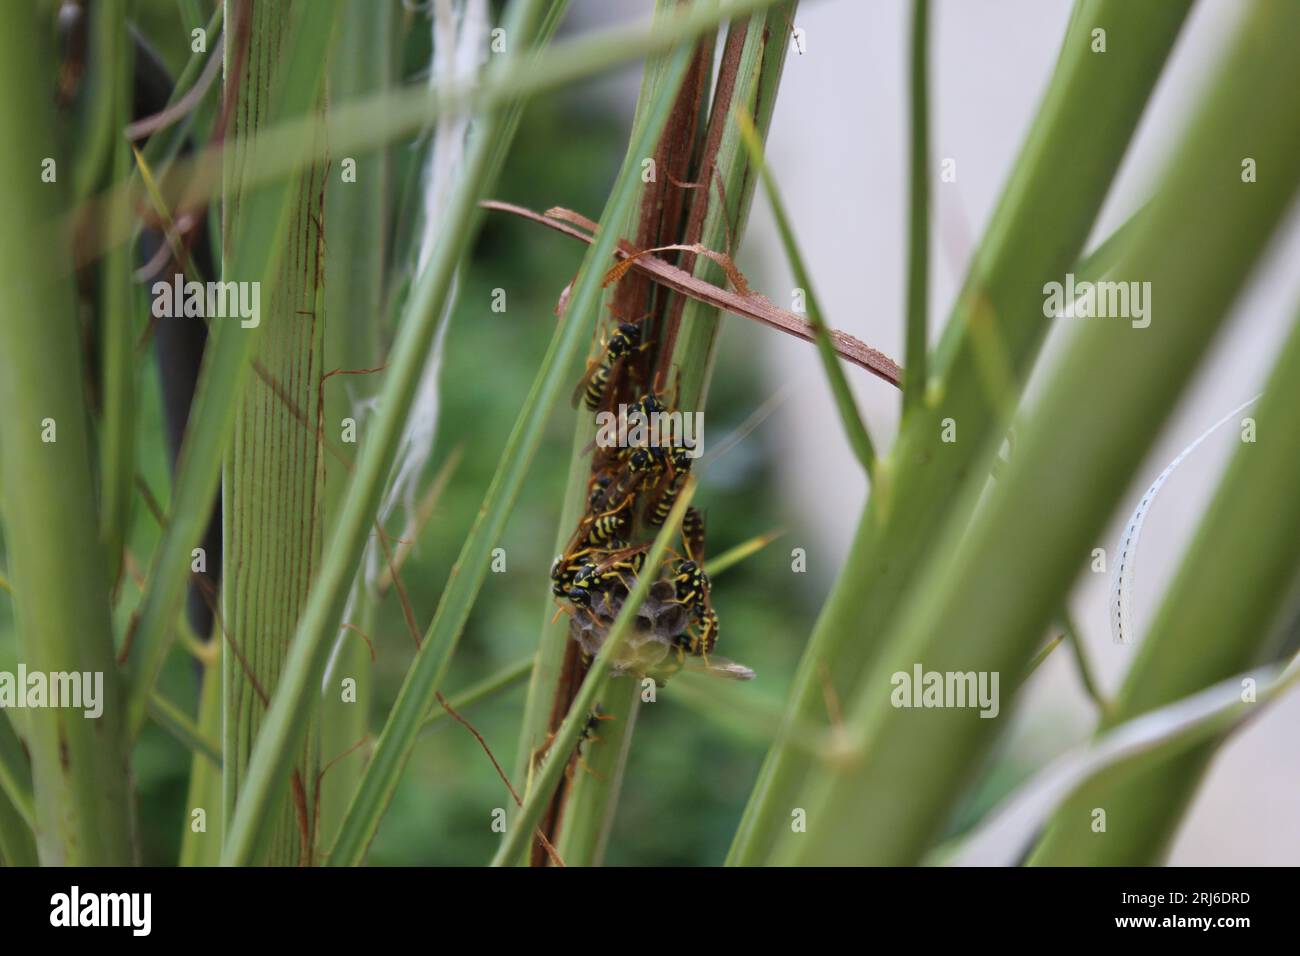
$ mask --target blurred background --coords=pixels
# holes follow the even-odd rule
[[[746,707],[778,711],[803,645],[846,550],[866,493],[812,349],[787,336],[727,316],[709,396],[708,442],[715,447],[769,398],[785,396],[774,415],[702,471],[698,502],[707,512],[712,553],[778,527],[786,532],[776,543],[718,577],[712,600],[722,619],[721,652],[756,669],[754,682],[719,687],[721,701],[736,700],[735,720],[706,719],[666,692],[657,705],[641,708],[607,864],[720,864],[767,745],[761,722],[745,719]],[[789,53],[770,135],[768,158],[784,194],[829,323],[902,360],[906,232],[906,0],[806,0],[799,6],[803,45]],[[583,247],[533,224],[490,214],[460,288],[446,343],[437,442],[430,474],[458,449],[463,456],[403,576],[418,622],[428,622],[552,333],[554,302],[579,265]],[[1070,12],[1070,0],[951,0],[936,3],[932,17],[932,160],[955,159],[957,180],[932,187],[931,335],[937,337],[1050,74]],[[1293,694],[1247,725],[1220,753],[1174,846],[1172,863],[1277,864],[1300,860],[1300,767],[1294,742],[1300,702]],[[556,415],[504,537],[508,570],[488,576],[447,679],[449,696],[531,653],[549,613],[548,575],[572,447],[572,418],[566,409]],[[641,72],[639,65],[536,101],[527,110],[496,197],[541,210],[558,204],[596,218],[623,156]],[[495,850],[490,813],[509,799],[476,741],[460,726],[444,719],[425,732],[370,852],[371,865],[479,864]],[[1293,217],[1099,545],[1112,553],[1126,518],[1149,481],[1208,426],[1257,392],[1299,299],[1300,220]],[[1184,121],[1241,9],[1236,0],[1200,0],[1180,40],[1094,234],[1095,243],[1138,208]],[[1013,725],[949,830],[957,833],[1058,753],[1087,736],[1094,719],[1067,652],[1053,654],[1025,689]],[[1227,428],[1206,443],[1175,475],[1149,517],[1138,556],[1135,613],[1139,628],[1148,621],[1236,438]],[[173,862],[184,822],[189,753],[151,725],[136,753],[146,863]],[[1116,688],[1135,648],[1111,644],[1105,604],[1109,577],[1084,573],[1072,608],[1106,691]],[[788,308],[793,285],[761,193],[737,257],[752,287]],[[414,649],[391,597],[376,628],[376,729],[398,690]],[[524,694],[522,685],[466,713],[506,768],[513,764]],[[140,0],[137,20],[174,75],[190,52],[173,2]],[[140,470],[166,504],[167,470],[155,369],[142,397],[149,426],[140,436]],[[849,376],[878,443],[887,447],[896,429],[900,396],[883,383],[853,368]],[[574,0],[564,33],[648,16],[649,0]],[[422,12],[406,12],[403,70],[407,82],[419,82],[429,60],[429,24]],[[188,660],[176,653],[163,680],[173,700],[194,701],[197,684]],[[130,537],[131,554],[143,560],[156,542],[157,527],[140,507]],[[9,603],[0,600],[0,669],[13,669],[16,655]],[[423,140],[396,146],[397,181],[422,157]],[[807,551],[807,574],[791,574],[790,552]],[[496,288],[507,290],[506,312],[490,308]],[[1064,329],[1056,328],[1044,358],[1049,361]],[[1155,321],[1178,321],[1155,303]]]
[[[907,204],[906,41],[911,6],[901,0],[828,0],[800,5],[806,53],[789,55],[769,139],[769,154],[830,322],[896,357],[903,352]],[[1054,64],[1073,4],[1067,0],[968,0],[935,3],[932,15],[932,162],[956,160],[956,182],[932,181],[931,340],[940,334],[974,248],[994,208]],[[1250,722],[1219,751],[1169,856],[1172,864],[1293,864],[1300,859],[1300,775],[1294,729],[1300,721],[1300,701],[1293,697]],[[1290,216],[1207,361],[1139,473],[1099,546],[1113,557],[1124,525],[1148,485],[1179,452],[1219,419],[1259,392],[1300,300],[1300,217]],[[838,427],[814,354],[755,330],[770,388],[795,377],[806,383],[770,426],[785,442],[779,473],[784,498],[799,505],[797,526],[832,568],[846,551],[866,489]],[[1148,185],[1173,158],[1168,153],[1245,7],[1235,0],[1199,0],[1180,36],[1093,234],[1092,247],[1125,222],[1149,195]],[[1091,731],[1094,713],[1068,654],[1053,653],[1027,686],[977,802],[992,799]],[[1175,472],[1147,518],[1137,559],[1134,620],[1140,630],[1148,623],[1239,436],[1227,426],[1210,438]],[[1137,648],[1111,643],[1107,603],[1110,575],[1083,573],[1071,604],[1105,694],[1117,688]],[[758,196],[741,266],[775,302],[788,296],[789,276],[762,197]],[[898,398],[874,381],[854,376],[860,405],[880,443],[893,439],[899,416]],[[1036,369],[1041,378],[1070,328],[1058,322]],[[1157,295],[1154,322],[1179,319],[1161,312]],[[810,573],[825,572],[827,564],[810,561]]]

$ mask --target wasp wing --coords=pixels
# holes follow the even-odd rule
[[[716,677],[733,680],[751,680],[756,676],[755,672],[749,667],[734,661],[711,654],[707,659],[699,657],[688,657],[685,665],[688,670],[704,673]]]

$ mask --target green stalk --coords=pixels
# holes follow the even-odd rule
[[[1254,415],[1262,440],[1242,444],[1232,460],[1129,671],[1112,713],[1100,723],[1098,734],[1229,677],[1256,663],[1266,652],[1291,593],[1300,559],[1300,504],[1293,492],[1300,473],[1300,324],[1298,318]],[[1048,865],[1153,865],[1161,860],[1217,746],[1217,739],[1169,759],[1145,762],[1129,774],[1098,777],[1060,806],[1029,862]],[[1102,834],[1092,832],[1092,809],[1096,807],[1106,808],[1108,829]]]
[[[999,729],[964,708],[911,709],[892,706],[891,676],[920,664],[937,673],[975,671],[1001,674],[1001,712],[1007,713],[1032,653],[1078,572],[1080,556],[1096,538],[1205,351],[1300,185],[1300,116],[1279,101],[1260,113],[1257,90],[1297,88],[1300,66],[1286,42],[1300,40],[1300,5],[1262,2],[1254,7],[1186,134],[1180,139],[1145,223],[1122,254],[1116,274],[1159,290],[1151,328],[1134,328],[1124,319],[1097,319],[1084,322],[1019,432],[1018,451],[968,527],[951,527],[936,550],[938,557],[914,591],[878,664],[860,681],[853,695],[844,757],[811,778],[792,805],[808,809],[808,832],[782,834],[773,858],[786,864],[907,863],[917,861],[947,820],[967,778]],[[1240,182],[1240,144],[1249,139],[1252,155],[1271,175],[1255,185]],[[975,481],[962,493],[969,508],[984,490]]]
[[[687,204],[672,182],[692,179],[707,109],[716,37],[704,36],[697,43],[694,59],[652,154],[657,174],[650,182],[640,183],[628,220],[616,226],[637,248],[652,248],[679,243],[686,227]],[[610,795],[618,792],[634,725],[635,703],[619,694],[617,701],[605,702],[612,720],[603,723],[599,742],[589,744],[593,772],[571,776],[553,802],[563,807],[563,815],[542,821],[542,830],[560,848],[565,865],[594,865],[614,813]],[[517,779],[531,781],[536,748],[549,732],[558,707],[570,703],[559,696],[577,690],[561,684],[558,678],[570,653],[568,617],[555,618],[548,593],[536,667],[525,704],[525,721],[516,769]],[[650,320],[664,321],[664,302],[643,278],[629,274],[606,290],[599,314],[640,315],[650,308]],[[576,417],[574,447],[563,511],[565,523],[572,512],[574,523],[585,501],[590,473],[590,460],[583,450],[594,439],[595,423],[591,413],[580,407]],[[653,105],[671,58],[666,53],[647,59],[632,125],[635,130]],[[655,23],[679,12],[688,0],[655,0]],[[557,552],[565,548],[572,523],[557,528]],[[586,359],[600,361],[602,348],[595,339]],[[535,846],[524,862],[530,862],[539,854]]]
[[[212,765],[220,768],[222,761],[222,751],[217,741],[217,735],[208,733],[200,729],[198,725],[175,704],[156,692],[151,698],[148,708],[150,716],[155,723],[184,745],[196,755],[204,758]]]
[[[929,232],[929,186],[931,173],[929,167],[928,43],[929,0],[913,0],[910,70],[910,119],[909,244],[906,337],[903,401],[905,414],[923,398],[927,375],[928,270]]]
[[[203,22],[198,0],[176,0],[184,28],[187,34],[196,28],[202,26]]]
[[[248,757],[278,683],[295,621],[301,612],[321,550],[322,447],[318,389],[323,375],[324,295],[324,241],[319,214],[324,205],[326,162],[323,143],[315,146],[318,162],[294,178],[286,233],[291,251],[264,290],[260,321],[264,331],[252,353],[260,374],[248,378],[236,401],[238,409],[223,468],[222,493],[223,542],[222,625],[239,651],[222,655],[224,698],[223,745],[223,818],[231,818],[240,798]],[[299,6],[255,4],[248,10],[249,24],[237,24],[238,13],[229,18],[236,30],[248,29],[249,45],[238,76],[227,76],[236,97],[223,205],[223,263],[236,264],[232,249],[242,238],[249,194],[240,172],[256,153],[255,139],[263,124],[262,91],[276,88],[276,52],[292,40],[294,20],[317,13],[301,0]],[[305,743],[294,759],[297,800],[282,806],[274,827],[264,837],[266,863],[283,866],[310,864],[314,857],[314,794],[317,766],[315,750]],[[222,276],[227,282],[241,278],[233,271]]]
[[[343,182],[340,156],[335,159],[326,194],[329,228],[334,235],[348,237],[346,242],[327,243],[325,293],[329,320],[325,332],[325,370],[373,368],[382,365],[381,341],[388,341],[388,323],[377,321],[384,313],[385,281],[392,258],[389,240],[393,204],[392,163],[389,151],[383,147],[354,158],[357,164],[355,182]],[[332,686],[321,689],[320,763],[330,767],[320,782],[318,846],[331,846],[364,766],[363,755],[354,749],[369,731],[375,672],[368,647],[357,633],[341,635]],[[347,0],[339,45],[330,73],[331,102],[345,102],[393,88],[397,81],[394,52],[399,46],[397,5]],[[371,396],[378,390],[379,379],[368,377],[334,378],[324,385],[325,434],[337,436],[344,418],[361,419],[350,395]],[[332,528],[341,511],[349,473],[343,464],[328,455],[325,460],[325,528]],[[376,614],[376,596],[366,588],[364,568],[356,576],[352,622],[369,634]],[[355,695],[343,696],[342,680],[355,681]]]
[[[805,291],[807,311],[820,357],[851,448],[869,477],[874,471],[876,457],[874,447],[860,414],[831,339],[814,290],[776,184],[763,160],[762,147],[752,122],[746,114],[739,112],[737,119],[750,156],[750,163],[758,169],[796,285]]]
[[[735,546],[720,554],[709,558],[705,563],[705,571],[710,579],[715,579],[722,573],[761,550],[782,534],[782,530],[757,535]]]
[[[512,87],[512,77],[523,76],[534,80],[539,72],[544,72],[544,65],[554,54],[552,41],[561,21],[568,10],[569,0],[553,0],[536,29],[534,47],[527,67],[503,77],[505,87]],[[507,124],[510,129],[515,127],[531,97],[542,91],[528,83],[516,96],[492,86],[493,76],[480,74],[481,87],[474,87],[469,91],[461,90],[467,102],[471,99],[483,110],[504,104],[508,112]],[[497,149],[491,161],[495,169],[502,167],[513,141],[504,137],[497,142]],[[430,124],[445,113],[447,102],[428,118]],[[447,95],[452,102],[456,99],[458,93],[454,90],[435,90],[438,95]],[[407,192],[412,192],[413,182],[407,182]]]
[[[727,202],[719,201],[718,182],[711,180],[698,201],[708,203],[699,242],[709,249],[725,251],[743,236],[753,201],[756,179],[735,113],[742,112],[753,119],[753,125],[764,141],[769,129],[790,40],[797,3],[787,0],[760,15],[755,14],[747,22],[728,111],[722,114],[715,102],[710,119],[710,137],[718,136],[714,164]],[[716,308],[690,298],[682,307],[681,322],[673,352],[670,381],[677,380],[678,406],[684,410],[704,410],[721,314]],[[692,273],[698,278],[725,287],[727,279],[719,264],[703,256],[694,258]]]
[[[1066,608],[1059,616],[1059,622],[1064,632],[1064,636],[1069,642],[1080,681],[1087,695],[1097,707],[1099,714],[1104,715],[1111,713],[1112,705],[1105,697],[1101,690],[1078,629],[1070,612]]]
[[[1121,0],[1080,0],[1053,76],[933,361],[940,385],[906,420],[892,453],[879,463],[873,487],[845,564],[818,619],[793,683],[787,727],[767,755],[727,860],[730,864],[751,865],[762,862],[786,820],[811,762],[788,739],[794,719],[817,724],[824,716],[823,672],[842,701],[877,658],[882,639],[923,563],[936,553],[938,537],[953,513],[963,482],[997,431],[1007,400],[1006,383],[987,383],[981,358],[990,340],[1001,344],[1002,367],[1019,381],[1026,376],[1048,327],[1042,315],[1042,284],[1060,279],[1078,256],[1191,3],[1132,4]],[[1095,24],[1131,41],[1098,56],[1090,51],[1090,32]],[[959,429],[956,442],[933,448],[948,417]],[[1045,234],[1042,224],[1043,209],[1052,209],[1053,229]]]
[[[976,830],[935,848],[926,858],[926,865],[1014,866],[1022,853],[1023,835],[1042,831],[1049,815],[1073,789],[1081,789],[1098,778],[1125,775],[1138,768],[1163,762],[1204,745],[1217,746],[1244,724],[1259,717],[1263,709],[1277,701],[1300,681],[1300,667],[1294,659],[1289,667],[1271,666],[1242,673],[1122,724],[1060,755],[981,820]],[[1248,685],[1256,688],[1256,697],[1245,701],[1242,689]]]
[[[331,319],[326,328],[326,369],[372,367],[380,355],[377,317],[382,314],[384,295],[383,283],[387,264],[392,171],[389,153],[382,148],[357,159],[356,182],[343,182],[340,166],[345,154],[336,154],[326,188],[329,230],[349,241],[326,247],[326,303]],[[338,44],[329,73],[331,99],[343,102],[391,89],[396,80],[393,52],[398,42],[396,11],[389,3],[376,8],[363,0],[345,0]],[[326,386],[327,435],[337,436],[340,419],[351,410],[344,384],[335,380]],[[326,517],[331,520],[337,511],[346,482],[346,472],[333,460],[327,462]]]
[[[0,719],[0,792],[30,830],[36,823],[35,801],[30,767],[22,744],[9,718],[11,714],[5,714],[5,719]]]
[[[27,823],[34,827],[35,819],[31,777],[24,749],[13,725],[12,714],[7,714],[11,719],[0,721],[0,794],[8,797]],[[204,755],[219,767],[221,762],[221,748],[215,741],[216,735],[202,733],[177,705],[155,690],[148,703],[148,714],[155,724],[194,753]]]
[[[431,709],[448,664],[490,564],[491,551],[500,536],[542,438],[547,419],[569,381],[574,361],[596,311],[605,264],[610,262],[618,232],[611,226],[627,217],[639,178],[639,162],[657,140],[689,60],[690,48],[685,46],[675,57],[654,109],[635,135],[602,219],[605,227],[587,252],[563,322],[558,327],[502,456],[502,460],[451,574],[433,619],[377,743],[373,758],[353,799],[330,859],[330,865],[355,865],[361,862],[415,744],[423,718]]]
[[[40,865],[33,834],[26,821],[4,793],[0,792],[0,865],[15,867],[34,867]]]
[[[221,28],[224,18],[225,7],[223,3],[217,3],[205,28],[209,42],[207,52],[193,52],[175,82],[164,109],[169,109],[191,91],[212,51],[211,42]],[[170,136],[160,131],[150,137],[141,151],[145,166],[160,169],[174,159],[200,111],[197,107],[172,127]]]
[[[1046,660],[1066,639],[1066,634],[1059,634],[1052,638],[1038,651],[1030,662],[1027,669],[1027,676],[1035,672]]]
[[[752,202],[754,179],[749,156],[732,115],[733,109],[754,114],[764,137],[769,126],[796,6],[790,1],[743,20],[733,20],[729,26],[697,178],[708,178],[707,188],[696,189],[687,229],[698,228],[698,235],[683,235],[686,242],[698,240],[708,248],[722,250],[740,241]],[[703,410],[720,317],[719,310],[691,300],[669,304],[680,310],[680,325],[672,350],[670,382],[676,382],[676,404],[683,410]],[[566,622],[550,623],[553,605],[548,598],[537,664],[530,686],[516,772],[519,779],[528,779],[528,762],[547,737],[554,692],[569,639]],[[576,799],[590,810],[585,817],[566,809],[560,835],[569,852],[561,855],[568,866],[596,863],[592,855],[600,846],[599,831],[611,813],[618,782],[615,778],[584,775],[575,779],[569,799]],[[562,549],[584,505],[589,470],[581,464],[571,470],[556,548]],[[680,264],[702,278],[721,283],[726,279],[712,259],[686,254]],[[608,722],[601,733],[603,746],[621,753],[632,722]],[[574,443],[575,459],[595,434],[589,415],[580,415]]]
[[[9,866],[38,866],[39,861],[34,834],[36,816],[30,769],[20,741],[6,713],[0,717],[0,863]]]
[[[602,862],[612,828],[639,709],[641,689],[639,681],[632,677],[609,679],[600,695],[602,720],[594,727],[593,736],[583,746],[583,756],[574,769],[575,778],[564,805],[564,822],[555,845],[560,858],[568,866],[599,866]]]
[[[347,242],[327,243],[325,292],[329,320],[325,332],[325,370],[374,368],[383,364],[380,341],[388,341],[388,323],[378,319],[384,315],[385,281],[392,258],[389,242],[393,190],[391,153],[384,147],[353,158],[357,165],[355,182],[343,182],[340,157],[335,158],[326,194],[329,228],[334,235],[347,237]],[[359,781],[365,760],[356,747],[369,731],[374,678],[371,650],[357,633],[340,633],[332,685],[321,689],[320,764],[329,767],[320,782],[318,845],[326,848],[333,843],[351,794]],[[348,0],[330,79],[331,102],[345,102],[393,88],[397,81],[394,52],[399,47],[398,8],[390,3],[377,7],[362,0]],[[344,418],[361,419],[352,395],[362,400],[378,391],[378,378],[368,376],[332,379],[324,385],[325,434],[337,437]],[[348,466],[327,455],[325,462],[324,527],[331,529],[341,511],[348,478]],[[364,568],[353,581],[352,623],[369,635],[376,615],[377,597],[366,587]],[[353,681],[355,694],[343,694],[343,680]]]
[[[526,796],[518,814],[513,820],[492,862],[492,866],[508,866],[518,859],[531,839],[541,815],[552,796],[563,772],[606,682],[611,660],[617,652],[658,574],[670,542],[678,532],[682,519],[695,491],[696,480],[692,478],[685,483],[677,501],[647,554],[643,572],[625,600],[599,651],[594,659],[569,711],[550,744],[547,758],[543,761],[535,783]],[[677,63],[684,69],[686,58],[681,57]]]
[[[779,700],[756,699],[752,687],[734,682],[723,682],[710,675],[686,671],[673,676],[671,701],[684,705],[711,726],[727,727],[739,735],[762,744],[770,744],[782,725],[784,711]],[[816,757],[828,753],[833,739],[826,728],[806,725],[799,728],[798,743],[809,755]]]
[[[222,817],[229,818],[238,800],[248,756],[268,702],[274,694],[293,622],[297,619],[320,553],[322,473],[318,389],[323,373],[323,242],[319,214],[323,206],[326,168],[321,143],[314,146],[317,163],[294,178],[287,228],[292,254],[284,258],[264,301],[262,323],[266,330],[252,352],[260,374],[245,381],[223,470],[223,536],[222,625],[239,650],[222,656],[225,698],[223,798]],[[240,240],[248,189],[241,172],[256,155],[256,137],[263,124],[262,91],[276,84],[275,52],[290,40],[294,19],[308,13],[305,8],[260,5],[249,9],[250,23],[239,24],[233,10],[230,21],[236,33],[247,31],[250,41],[238,75],[227,74],[227,88],[235,93],[233,141],[228,149],[223,204],[223,263],[233,264],[232,248]],[[275,866],[311,862],[315,753],[304,747],[295,766],[299,800],[283,807],[274,831],[267,835],[268,861]]]
[[[78,109],[76,139],[79,146],[73,167],[75,178],[75,197],[79,201],[91,195],[113,176],[117,150],[120,145],[120,131],[125,121],[120,112],[123,80],[129,81],[131,72],[124,61],[126,34],[126,4],[121,0],[107,0],[87,8],[85,73],[81,80],[80,105]]]
[[[214,866],[219,862],[222,834],[222,777],[219,750],[216,763],[205,754],[196,753],[192,761],[184,816],[179,866]],[[203,668],[198,708],[197,733],[207,740],[220,740],[222,727],[222,668],[218,657]],[[195,809],[203,809],[205,818],[203,831],[195,831]],[[220,645],[214,642],[214,646],[221,655]]]
[[[67,199],[70,164],[64,159],[57,183],[40,182],[43,159],[56,156],[50,98],[30,93],[48,79],[53,57],[37,7],[12,12],[0,38],[0,95],[8,98],[0,110],[0,177],[11,186],[0,234],[0,396],[0,484],[19,653],[30,672],[93,672],[102,675],[102,716],[91,720],[74,708],[34,708],[27,717],[40,860],[47,865],[128,865],[135,855],[130,756],[124,735],[121,688],[115,663],[108,580],[102,548],[86,546],[99,527],[86,410],[83,402],[80,333],[72,284],[51,262],[69,254],[70,235],[56,247],[31,240],[51,223]]]
[[[1093,280],[1107,276],[1118,262],[1120,254],[1126,243],[1130,241],[1145,217],[1148,208],[1144,206],[1134,213],[1119,227],[1110,234],[1090,252],[1081,257],[1074,267],[1074,274]]]
[[[142,727],[151,690],[170,649],[174,626],[190,574],[193,549],[205,531],[221,475],[222,458],[233,428],[255,346],[264,326],[242,328],[239,320],[223,319],[213,322],[179,460],[168,523],[156,548],[148,576],[149,584],[133,627],[128,667],[128,725],[134,735]],[[241,237],[230,250],[231,260],[224,263],[227,276],[255,278],[270,296],[288,240],[289,211],[294,194],[292,182],[276,182],[245,194],[245,216]],[[301,16],[302,8],[295,8],[296,28],[291,30],[286,55],[277,72],[277,88],[269,103],[268,123],[314,108],[334,22],[333,9],[337,0],[324,0],[311,6],[311,16]],[[310,141],[281,145],[298,158],[310,156]],[[223,48],[230,66],[231,49],[229,44]]]
[[[130,519],[135,470],[134,413],[137,384],[134,319],[136,303],[132,282],[132,251],[130,242],[114,248],[101,263],[102,366],[103,396],[102,429],[99,442],[101,521],[111,590],[116,591],[121,572],[123,548]],[[115,0],[97,5],[93,14],[97,36],[102,27],[110,31],[102,50],[109,66],[99,78],[110,90],[106,111],[114,134],[129,122],[131,109],[132,45],[126,28],[125,3]],[[113,180],[124,183],[131,176],[132,164],[130,146],[117,134],[110,141]],[[115,207],[117,215],[125,216],[125,210]]]
[[[247,791],[231,822],[222,862],[237,865],[253,862],[267,822],[283,795],[294,753],[306,736],[310,701],[316,699],[331,642],[336,635],[347,594],[368,537],[374,517],[458,263],[476,235],[481,216],[476,203],[499,172],[499,138],[513,135],[514,125],[501,109],[483,117],[474,135],[447,212],[447,221],[458,223],[460,228],[445,231],[436,245],[429,262],[413,288],[393,351],[378,411],[361,448],[350,485],[320,569],[298,622],[276,696],[250,758]],[[544,12],[541,0],[521,0],[506,28],[511,52],[528,47]],[[511,72],[518,53],[500,54],[490,73]],[[411,719],[412,738],[428,705]],[[428,660],[428,641],[417,661]],[[372,807],[376,820],[382,808]]]
[[[533,668],[533,658],[530,656],[477,683],[451,698],[449,702],[454,710],[460,713],[477,704],[493,698],[528,678]],[[423,721],[422,729],[430,727],[448,715],[447,710],[439,704]]]
[[[640,25],[595,31],[583,38],[565,42],[531,60],[526,69],[501,70],[479,82],[431,91],[423,85],[378,94],[342,105],[327,118],[326,140],[339,155],[358,155],[426,127],[440,115],[463,109],[487,110],[569,85],[642,57],[653,55],[698,38],[725,20],[740,18],[778,3],[782,0],[732,0],[725,4],[698,4],[650,29]],[[317,119],[299,118],[266,130],[260,161],[245,173],[248,186],[262,185],[309,165],[314,158],[302,147],[316,136]],[[165,190],[170,207],[182,193],[191,198],[216,189],[221,169],[221,147],[215,146],[170,171]],[[127,201],[121,191],[97,197],[98,203]],[[506,53],[494,58],[500,60],[512,59],[517,44],[512,40]],[[106,235],[106,243],[124,242],[130,234]],[[93,255],[105,251],[107,245],[83,250]],[[550,21],[556,8],[552,5],[545,14]],[[319,22],[329,25],[322,14]]]

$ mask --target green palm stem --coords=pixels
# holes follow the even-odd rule
[[[97,674],[103,677],[102,716],[91,720],[75,708],[35,708],[27,712],[27,745],[30,752],[35,804],[36,844],[43,865],[128,865],[136,855],[130,759],[123,724],[122,690],[116,665],[104,552],[95,543],[100,525],[83,393],[80,337],[71,277],[57,265],[71,247],[69,234],[58,247],[32,241],[32,236],[49,227],[66,203],[71,166],[55,147],[51,99],[30,93],[51,81],[50,66],[55,61],[38,7],[11,13],[0,40],[0,95],[8,98],[0,113],[0,176],[12,185],[0,234],[0,403],[0,488],[20,655],[30,672]],[[44,159],[57,158],[55,183],[41,182]]]
[[[1133,132],[1190,7],[1190,2],[1136,5],[1118,0],[1080,0],[1050,83],[933,360],[931,376],[940,378],[934,394],[905,421],[892,453],[881,462],[847,558],[818,619],[795,675],[785,729],[768,752],[727,859],[730,864],[751,865],[763,862],[786,821],[812,761],[787,738],[795,721],[818,723],[824,719],[824,672],[837,696],[843,700],[880,655],[883,638],[953,512],[960,488],[1005,422],[1012,383],[1025,378],[1048,327],[1042,316],[1042,284],[1062,277],[1079,256]],[[1092,53],[1090,31],[1096,26],[1132,40],[1102,56]],[[931,449],[947,418],[958,429],[957,439],[936,456]],[[1042,226],[1043,209],[1052,209],[1053,231],[1045,236]],[[1081,140],[1079,128],[1095,131]]]

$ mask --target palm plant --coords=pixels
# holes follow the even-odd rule
[[[1096,737],[1007,800],[1020,814],[987,813],[974,830],[952,830],[1027,676],[1066,636],[1091,686],[1086,657],[1064,606],[1086,558],[1276,231],[1300,182],[1300,117],[1259,90],[1295,89],[1300,67],[1278,38],[1300,38],[1300,9],[1281,0],[1250,3],[1144,205],[1112,238],[1085,246],[1192,1],[1077,0],[1050,81],[938,342],[928,342],[930,2],[912,2],[905,368],[832,327],[763,151],[798,13],[796,0],[656,0],[651,22],[556,40],[568,3],[511,0],[496,23],[482,0],[434,0],[428,12],[351,0],[186,2],[133,9],[108,1],[63,16],[62,53],[53,54],[53,3],[13,11],[0,38],[3,156],[14,205],[0,228],[0,500],[13,655],[31,671],[103,674],[103,717],[54,708],[6,709],[0,721],[0,859],[9,865],[155,862],[137,824],[135,778],[161,732],[185,748],[182,864],[361,865],[402,799],[402,783],[430,724],[465,725],[480,768],[491,767],[493,864],[597,865],[609,854],[631,756],[668,745],[635,730],[658,695],[693,707],[692,727],[737,726],[767,748],[725,856],[730,865],[982,861],[1083,864],[1160,862],[1212,755],[1236,726],[1291,688],[1298,670],[1283,668],[1299,549],[1290,491],[1299,477],[1300,332],[1292,332],[1252,413],[1261,436],[1235,454],[1115,698],[1099,708]],[[562,554],[588,518],[596,426],[589,411],[557,411],[582,371],[598,365],[614,325],[636,318],[644,341],[610,389],[630,402],[634,382],[707,415],[728,326],[754,319],[817,347],[844,437],[871,486],[852,542],[780,700],[716,680],[720,665],[657,680],[622,672],[619,655],[709,486],[709,472],[682,482],[595,654],[583,655],[535,567],[527,590],[545,607],[540,635],[509,634],[510,660],[456,694],[449,678],[479,648],[463,637],[511,555],[506,527],[537,509]],[[532,243],[546,242],[537,222],[584,241],[578,272],[555,281],[557,321],[483,485],[453,475],[465,450],[446,448],[440,386],[453,373],[486,405],[509,383],[459,367],[444,333],[453,318],[516,293],[477,282],[476,251],[507,209]],[[489,200],[526,147],[520,133],[545,95],[636,59],[645,65],[630,136],[597,223],[564,208],[541,214]],[[183,364],[157,333],[139,277],[162,272],[264,289],[256,319],[207,315],[202,361],[178,407],[153,386]],[[1082,321],[1033,394],[1024,391],[1046,336],[1044,289],[1065,277],[1150,283],[1169,322]],[[752,290],[735,261],[761,187],[803,303],[788,311]],[[921,670],[1000,677],[995,720],[959,706],[899,707],[896,677]],[[858,366],[901,388],[902,428],[890,447],[873,441],[848,385]],[[468,526],[443,583],[416,590],[410,584],[433,513]],[[483,734],[464,712],[526,682],[512,762],[508,734]],[[161,75],[148,41],[187,36],[157,109],[138,116],[141,76]],[[763,551],[773,535],[760,534],[704,562],[713,577]],[[185,423],[172,462],[149,439],[164,416]],[[567,472],[537,497],[541,450],[565,454]],[[487,363],[533,362],[496,340]]]

